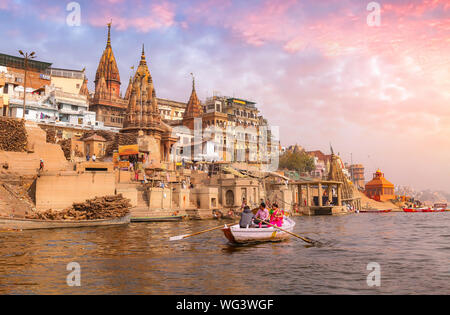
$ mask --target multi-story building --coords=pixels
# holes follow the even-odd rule
[[[5,95],[4,93],[4,89],[6,84],[6,80],[5,75],[3,72],[0,72],[0,114],[1,116],[5,116],[6,115],[9,102],[9,98],[7,92]]]
[[[326,176],[328,173],[330,167],[331,159],[331,155],[327,155],[322,152],[323,151],[317,150],[315,151],[306,151],[306,153],[314,159],[315,167],[315,169],[311,172],[311,176],[316,177],[322,178]]]
[[[364,189],[365,183],[364,166],[361,164],[354,164],[349,166],[349,169],[350,177],[353,183],[357,188]]]
[[[193,81],[192,91],[183,116],[183,120],[171,123],[177,132],[179,139],[178,144],[184,148],[180,151],[186,152],[189,146],[190,159],[197,160],[220,160],[232,162],[260,163],[274,159],[274,154],[279,154],[279,142],[271,132],[267,122],[259,113],[254,102],[246,101],[242,99],[217,96],[208,98],[203,105],[197,97],[195,86],[195,81]]]
[[[176,121],[181,121],[183,118],[184,113],[186,109],[187,104],[185,103],[161,98],[157,98],[157,101],[160,113],[162,119],[167,122]]]
[[[82,70],[73,70],[57,68],[52,68],[46,69],[46,73],[50,75],[51,85],[58,89],[67,93],[75,94],[79,95],[80,94],[88,97],[89,95],[87,88],[87,80],[84,69]]]
[[[23,113],[23,98],[25,78],[25,63],[24,58],[4,54],[0,54],[0,65],[1,97],[2,109],[1,114],[5,116],[18,116],[22,117]],[[50,76],[45,72],[51,65],[51,63],[43,62],[30,59],[27,62],[27,87],[26,92],[27,96],[30,95],[30,100],[33,102],[32,95],[40,94],[46,86],[50,84]],[[17,98],[17,97],[22,96],[22,108],[18,109]],[[13,99],[14,109],[10,107],[11,98]],[[37,97],[34,97],[34,101],[36,101]]]
[[[88,111],[87,81],[83,71],[54,68],[50,68],[51,64],[30,59],[27,64],[27,86],[25,94],[25,115],[23,115],[24,95],[24,70],[25,66],[23,58],[0,54],[0,70],[2,115],[35,121],[42,124],[51,124],[56,126],[72,128],[85,128],[100,127],[96,121],[95,113]]]

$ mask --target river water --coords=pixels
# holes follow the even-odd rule
[[[450,294],[450,212],[444,213],[402,213],[368,214],[364,213],[341,216],[296,217],[295,233],[322,241],[322,247],[310,247],[301,240],[294,238],[284,242],[241,246],[230,245],[219,230],[180,241],[170,242],[168,237],[201,230],[218,225],[218,221],[190,221],[175,223],[133,223],[128,226],[12,232],[0,232],[0,294],[355,294]],[[66,268],[71,261],[80,264],[80,286],[69,287],[66,280],[70,272]],[[366,278],[375,279],[367,267],[372,261],[380,265],[380,286],[369,286]]]

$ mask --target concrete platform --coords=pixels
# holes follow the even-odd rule
[[[299,210],[303,213],[302,214],[311,216],[322,215],[334,215],[347,214],[348,212],[345,206],[323,206],[321,207],[317,206],[313,206],[311,207],[303,207]]]

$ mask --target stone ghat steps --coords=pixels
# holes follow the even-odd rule
[[[138,189],[137,192],[137,205],[140,207],[145,208],[143,207],[148,207],[149,203],[148,200],[148,193],[146,190]]]
[[[180,215],[187,215],[186,211],[182,210],[172,209],[150,209],[150,210],[146,207],[137,207],[131,209],[131,216],[134,217],[160,217],[171,216],[177,211],[179,216]]]
[[[27,211],[31,209],[29,204],[20,198],[12,194],[2,185],[0,185],[0,216],[13,216],[24,217]]]
[[[2,182],[15,185],[21,185],[25,183],[29,183],[35,180],[36,176],[36,175],[27,174],[23,175],[20,174],[16,172],[7,172],[4,171],[0,172],[0,182]]]

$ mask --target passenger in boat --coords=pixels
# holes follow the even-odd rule
[[[281,227],[283,223],[283,216],[284,214],[282,210],[278,208],[278,206],[275,202],[272,206],[272,213],[270,219],[270,224],[275,225],[279,227]]]
[[[259,226],[260,228],[262,227],[262,223],[263,223],[261,220],[267,221],[269,218],[269,211],[266,207],[266,205],[263,201],[261,204],[259,209],[255,216],[255,223],[260,225]]]
[[[243,198],[243,201],[241,205],[241,209],[244,210],[247,205],[247,201],[246,198]]]
[[[251,211],[250,207],[246,206],[245,206],[243,211],[241,215],[241,218],[239,224],[241,228],[247,228],[252,225],[254,216],[252,211]]]

